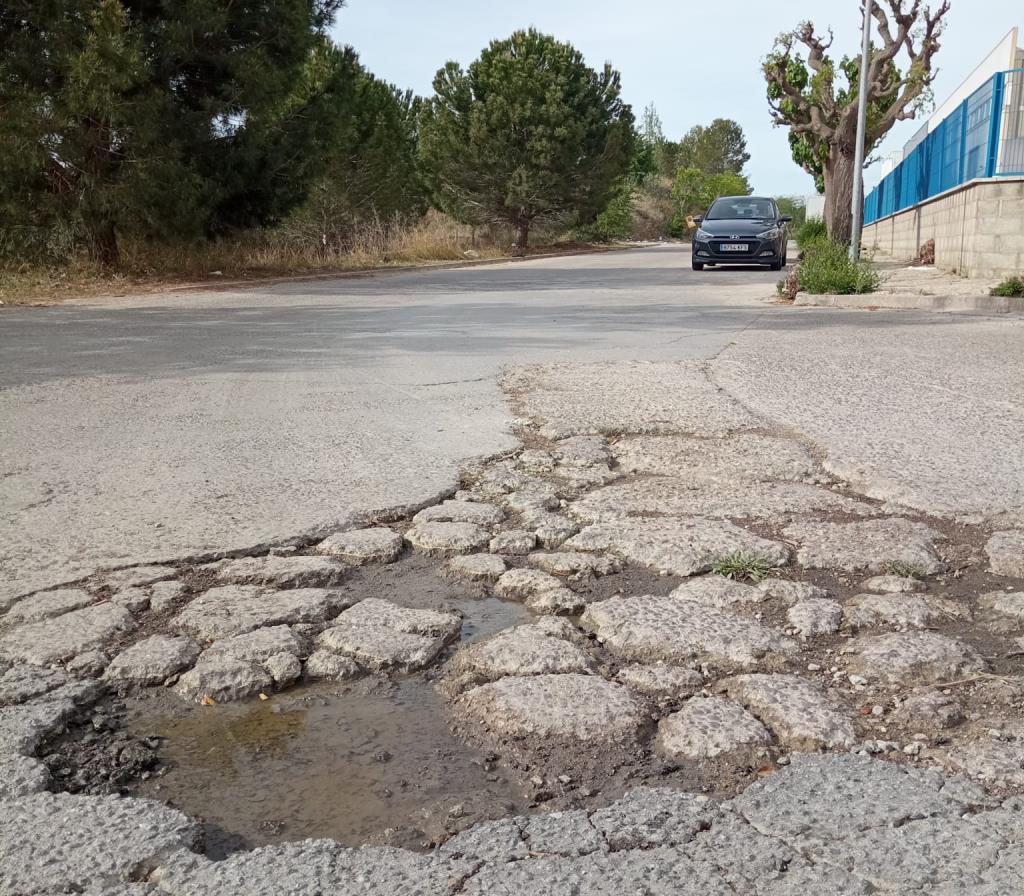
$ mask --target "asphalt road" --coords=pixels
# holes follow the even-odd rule
[[[757,301],[771,293],[778,275],[762,270],[714,270],[694,274],[685,249],[657,248],[594,255],[268,286],[2,311],[0,330],[0,593],[20,593],[88,574],[96,568],[245,547],[330,528],[363,511],[428,500],[454,483],[462,460],[510,448],[511,414],[495,382],[505,364],[549,360],[683,359],[711,357],[769,309]]]
[[[686,249],[663,247],[592,255],[128,299],[0,311],[0,599],[88,575],[97,568],[243,548],[328,530],[363,512],[428,501],[454,484],[462,461],[513,447],[511,412],[496,382],[505,365],[534,362],[715,359],[712,377],[755,410],[814,439],[835,469],[867,492],[929,510],[991,514],[1024,523],[1024,319],[787,308],[766,303],[778,274],[760,270],[691,270]]]

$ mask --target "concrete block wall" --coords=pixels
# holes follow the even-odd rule
[[[995,178],[974,181],[865,227],[862,246],[881,260],[909,260],[916,257],[921,246],[930,239],[936,240],[936,267],[957,272],[966,277],[999,278],[1024,273],[1024,178]]]

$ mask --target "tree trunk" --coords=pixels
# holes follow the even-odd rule
[[[833,146],[829,159],[824,169],[825,193],[825,220],[829,236],[834,242],[849,244],[852,232],[852,197],[855,163],[855,157],[852,151],[847,152],[842,146]]]
[[[520,257],[525,256],[527,247],[530,225],[529,219],[521,218],[516,223],[516,234],[512,252],[513,256]]]
[[[103,267],[108,268],[116,266],[119,260],[119,246],[113,221],[106,219],[99,222],[91,228],[90,252],[94,260],[98,261]]]

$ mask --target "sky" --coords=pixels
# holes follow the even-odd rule
[[[667,137],[678,140],[690,127],[724,117],[737,120],[746,132],[751,159],[746,169],[756,192],[782,196],[813,193],[812,179],[791,161],[785,129],[772,127],[759,65],[778,34],[809,18],[821,29],[834,28],[836,57],[859,52],[861,14],[859,0],[777,0],[769,3],[740,0],[526,0],[491,4],[474,0],[347,0],[332,31],[336,42],[355,47],[364,65],[377,76],[428,96],[434,74],[449,59],[467,66],[491,40],[531,26],[574,44],[593,67],[610,61],[621,73],[624,99],[632,105],[638,121],[646,104],[654,102]],[[938,59],[937,101],[950,94],[1013,25],[1024,25],[1021,0],[954,0]],[[899,150],[921,125],[904,121],[893,129],[882,148],[883,153]],[[880,178],[880,165],[874,165],[865,176],[869,188]]]

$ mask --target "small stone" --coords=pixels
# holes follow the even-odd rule
[[[984,593],[979,598],[979,606],[1000,616],[1024,624],[1024,591],[1011,592],[999,591]]]
[[[763,725],[737,703],[717,697],[694,697],[686,703],[680,711],[660,720],[654,749],[659,755],[677,762],[692,762],[720,758],[728,760],[748,761],[762,752],[771,742],[770,735]]]
[[[489,544],[490,536],[487,530],[473,523],[446,522],[425,522],[413,526],[406,534],[406,539],[416,548],[428,554],[437,555],[465,554],[480,550]]]
[[[502,599],[521,600],[541,592],[556,590],[564,588],[562,581],[551,574],[539,570],[529,569],[512,569],[503,574],[498,580],[494,592]]]
[[[79,677],[96,678],[102,675],[109,664],[110,658],[107,653],[101,650],[90,650],[78,655],[65,663],[67,671]]]
[[[801,544],[797,557],[799,563],[806,568],[840,569],[850,572],[865,570],[883,572],[890,563],[899,563],[919,568],[925,576],[941,572],[946,568],[935,551],[935,542],[943,538],[941,533],[923,524],[896,517],[849,523],[803,522],[790,525],[783,533],[787,539]]]
[[[555,459],[549,452],[537,449],[529,449],[523,451],[519,456],[517,463],[520,468],[529,473],[548,473],[554,470],[555,466]]]
[[[387,527],[376,527],[339,532],[330,536],[316,546],[316,551],[321,554],[337,557],[348,563],[359,565],[370,563],[393,563],[400,555],[404,546],[404,540],[402,536]]]
[[[533,480],[504,496],[503,501],[510,511],[526,515],[535,514],[558,509],[560,505],[557,489],[549,483],[541,480]]]
[[[993,533],[986,545],[986,549],[992,573],[996,575],[1017,578],[1024,578],[1024,530],[1012,530]]]
[[[952,728],[964,721],[964,713],[961,704],[949,694],[931,690],[911,694],[900,704],[896,712],[896,717],[908,726],[936,731]]]
[[[862,636],[851,643],[849,669],[861,678],[895,685],[932,684],[958,679],[985,670],[985,660],[970,646],[958,640],[931,632],[893,633],[874,636]]]
[[[357,678],[362,674],[362,670],[356,662],[349,657],[334,653],[328,650],[317,650],[309,656],[305,663],[304,670],[305,677],[312,680],[327,680],[342,681]]]
[[[604,576],[621,571],[621,564],[617,559],[595,554],[576,552],[555,552],[553,553],[534,553],[527,558],[530,565],[556,576],[569,576],[584,573],[588,573],[597,576]]]
[[[426,508],[418,513],[413,518],[414,524],[433,522],[443,522],[470,523],[485,527],[493,527],[504,520],[505,514],[501,509],[495,505],[483,502],[462,502],[449,500],[441,504]]]
[[[492,554],[473,554],[457,556],[448,561],[446,568],[449,574],[455,577],[472,581],[496,581],[506,570],[506,564],[501,558]]]
[[[265,557],[249,557],[226,561],[218,567],[216,577],[219,584],[260,585],[284,589],[291,588],[324,588],[340,584],[348,574],[346,566],[329,557],[313,556],[270,556]]]
[[[184,584],[179,581],[161,581],[153,584],[150,589],[150,611],[154,613],[162,613],[171,608],[184,591]]]
[[[516,556],[529,554],[536,546],[537,539],[535,533],[524,530],[509,530],[495,536],[489,543],[490,553]]]
[[[278,688],[284,688],[296,681],[302,675],[302,663],[294,653],[279,653],[265,659],[261,665],[269,674]]]
[[[794,604],[787,612],[787,619],[800,635],[805,638],[833,634],[839,630],[843,617],[843,610],[841,605],[834,600],[819,598],[809,598]]]
[[[128,609],[133,615],[137,615],[146,611],[150,608],[151,602],[150,594],[143,588],[137,587],[122,590],[118,592],[111,597],[112,602]]]
[[[189,638],[182,636],[174,637],[162,635],[154,635],[135,644],[116,656],[105,671],[105,678],[109,680],[131,682],[143,685],[153,685],[162,683],[169,677],[187,668],[196,662],[201,652],[199,645]]]
[[[75,588],[68,588],[38,593],[21,599],[0,619],[0,623],[14,625],[35,622],[55,617],[96,603],[97,598],[84,590]]]
[[[557,513],[541,513],[529,518],[528,524],[533,528],[537,542],[544,548],[548,550],[554,550],[562,546],[565,542],[579,531],[579,526],[567,517]]]
[[[862,586],[865,591],[881,594],[902,593],[910,593],[924,591],[927,587],[925,583],[915,578],[892,575],[879,575],[867,579]]]
[[[806,582],[782,579],[773,577],[762,581],[757,587],[767,595],[791,605],[803,600],[824,599],[830,597],[830,593],[825,589]]]

